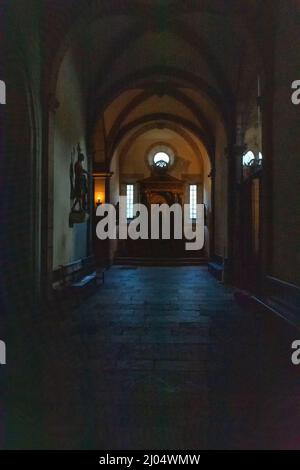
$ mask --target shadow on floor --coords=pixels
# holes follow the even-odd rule
[[[274,329],[272,322],[243,309],[235,303],[232,292],[209,275],[205,267],[131,268],[114,267],[107,274],[105,284],[76,309],[63,304],[58,305],[45,315],[38,316],[27,332],[31,346],[30,353],[24,355],[25,342],[19,342],[19,355],[15,361],[23,367],[11,372],[7,441],[7,447],[72,449],[85,448],[108,449],[180,449],[299,448],[299,374],[291,362],[290,338],[281,328]]]

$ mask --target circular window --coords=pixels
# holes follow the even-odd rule
[[[147,152],[146,156],[149,166],[153,168],[161,169],[165,169],[169,168],[173,166],[175,157],[175,153],[173,149],[169,145],[162,143],[157,143],[150,148]]]
[[[169,155],[165,152],[160,151],[155,154],[153,160],[155,166],[157,167],[164,168],[169,164],[170,160],[170,159]]]

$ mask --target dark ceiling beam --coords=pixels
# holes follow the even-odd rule
[[[157,124],[155,122],[151,122],[140,126],[131,134],[129,134],[128,138],[123,147],[120,154],[120,160],[122,160],[128,153],[130,149],[133,144],[139,137],[152,130],[157,128]],[[196,158],[200,158],[201,154],[200,149],[191,136],[186,130],[177,124],[169,122],[164,123],[165,128],[172,131],[182,137],[192,150]]]
[[[184,87],[193,89],[204,96],[213,104],[218,111],[224,124],[226,131],[229,131],[231,124],[231,114],[232,110],[228,110],[224,102],[222,95],[213,87],[200,77],[175,67],[156,66],[143,69],[135,72],[124,77],[112,85],[108,88],[103,89],[101,93],[94,97],[94,114],[90,116],[90,129],[94,128],[99,118],[110,103],[122,93],[128,89],[141,88],[145,88],[148,86],[160,86],[166,90],[180,87]]]
[[[225,72],[222,66],[216,56],[207,42],[200,33],[195,31],[188,25],[181,20],[172,20],[170,24],[171,31],[185,42],[192,48],[197,51],[207,64],[212,75],[226,99],[226,100],[230,101],[230,106],[234,101],[233,91]]]
[[[130,132],[136,128],[144,124],[149,123],[156,123],[156,128],[164,127],[164,122],[169,123],[167,122],[173,123],[183,128],[188,130],[198,138],[204,145],[211,160],[212,161],[214,157],[214,153],[215,149],[211,145],[202,129],[194,123],[184,118],[174,115],[167,113],[157,113],[153,114],[149,114],[137,119],[122,127],[119,131],[114,141],[114,144],[110,150],[108,154],[108,162],[110,162],[116,149],[120,144],[124,137]]]
[[[175,0],[168,2],[165,0],[152,0],[148,3],[137,0],[116,0],[112,2],[112,0],[90,0],[89,2],[94,15],[107,15],[124,14],[129,13],[133,16],[140,17],[141,15],[157,17],[161,17],[162,15],[171,16],[181,15],[185,13],[208,13],[214,15],[225,17],[239,16],[245,12],[251,19],[256,11],[254,1],[249,4],[241,4],[240,0],[207,0]],[[84,6],[86,7],[87,0],[77,0],[81,7],[80,12],[84,14]]]
[[[144,34],[145,30],[144,24],[140,21],[135,21],[133,25],[131,25],[114,40],[112,45],[107,52],[103,61],[99,65],[99,69],[97,73],[91,88],[90,95],[94,93],[94,88],[99,88],[99,84],[104,82],[108,75],[112,69],[114,64],[131,46],[137,42],[140,37]]]
[[[122,127],[123,123],[130,115],[140,104],[148,99],[153,96],[152,91],[144,90],[132,99],[122,110],[119,114],[114,123],[107,136],[107,144],[108,148],[112,146],[115,137],[121,127]]]
[[[256,46],[257,53],[261,55],[261,49],[256,40],[255,27],[256,21],[261,11],[264,0],[258,0],[249,4],[235,0],[231,1],[225,0],[184,0],[177,0],[168,5],[163,2],[153,0],[150,5],[142,3],[138,0],[122,0],[118,1],[104,0],[70,0],[56,3],[51,0],[45,0],[43,25],[46,25],[41,32],[43,38],[43,42],[47,45],[45,53],[44,82],[45,95],[54,95],[60,66],[64,56],[68,49],[77,39],[82,31],[86,30],[94,19],[124,15],[139,20],[143,19],[147,24],[156,26],[162,22],[157,20],[164,14],[169,19],[176,18],[189,13],[207,13],[224,17],[239,17],[243,23],[248,36]]]
[[[175,88],[166,92],[166,95],[172,97],[176,100],[181,103],[189,109],[194,115],[203,129],[211,143],[214,147],[215,141],[215,137],[214,132],[207,118],[202,110],[196,103],[196,102],[179,89]]]
[[[123,109],[115,121],[107,137],[107,143],[108,149],[112,146],[119,129],[121,128],[124,122],[137,107],[150,98],[157,95],[162,97],[164,96],[168,96],[174,99],[186,107],[190,111],[191,111],[201,126],[203,130],[207,135],[208,139],[213,147],[215,141],[213,132],[209,123],[206,117],[202,111],[193,100],[177,89],[169,89],[165,90],[164,88],[155,90],[156,89],[150,86],[149,90],[142,92],[131,100]]]
[[[166,25],[162,25],[163,31],[168,31],[189,45],[206,63],[210,72],[221,90],[224,97],[229,101],[234,102],[233,93],[227,77],[223,68],[207,42],[199,32],[195,32],[181,20],[168,18]],[[146,32],[153,31],[151,28],[151,23],[147,25],[142,18],[140,21],[136,22],[124,32],[115,40],[113,45],[108,52],[105,59],[99,66],[99,70],[96,74],[90,93],[90,101],[93,102],[95,88],[103,86],[104,81],[103,77],[107,77],[115,62],[121,57],[125,55],[133,44],[137,43]],[[160,31],[159,26],[157,31]]]

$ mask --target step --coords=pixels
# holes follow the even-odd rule
[[[190,257],[188,258],[155,258],[133,257],[127,257],[123,256],[123,257],[120,256],[115,258],[114,263],[116,265],[121,265],[144,266],[200,266],[207,265],[207,258],[203,257],[195,258]]]

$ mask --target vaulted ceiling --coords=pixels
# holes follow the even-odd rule
[[[172,124],[194,133],[202,140],[209,153],[213,151],[216,135],[216,130],[221,120],[228,135],[231,131],[240,95],[255,86],[256,77],[262,63],[256,31],[263,2],[258,0],[239,1],[235,0],[183,1],[170,0],[158,1],[152,0],[68,1],[45,1],[44,13],[47,17],[46,35],[49,53],[54,60],[52,64],[58,68],[67,48],[73,47],[86,94],[90,136],[102,129],[108,152],[113,152],[116,146],[128,133],[152,122]]]

